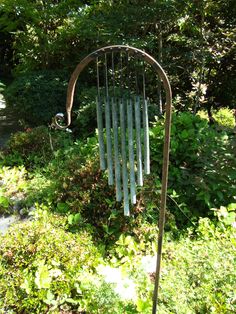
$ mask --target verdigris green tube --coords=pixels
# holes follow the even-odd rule
[[[122,98],[120,101],[120,119],[121,139],[121,145],[122,165],[122,174],[123,188],[124,208],[124,214],[125,216],[129,216],[130,214],[129,205],[128,180],[127,167],[126,148],[126,136],[125,117],[125,106],[124,101]]]
[[[133,108],[132,99],[130,98],[128,99],[127,100],[127,115],[128,135],[128,141],[129,153],[130,181],[130,190],[131,202],[132,204],[136,204],[136,194],[135,179],[134,158],[133,131]]]
[[[116,193],[116,200],[120,202],[122,199],[121,180],[121,170],[120,166],[119,149],[118,127],[117,105],[117,99],[113,97],[112,96],[111,102],[112,100],[112,113],[113,133],[114,152],[115,168],[115,173]]]
[[[98,132],[99,148],[100,162],[100,166],[101,170],[105,170],[106,169],[105,154],[104,135],[103,134],[103,120],[102,105],[101,101],[100,84],[99,65],[99,60],[100,59],[96,58],[96,62],[97,78],[97,93],[96,104],[97,118]]]
[[[107,96],[105,99],[105,115],[106,133],[106,137],[107,155],[107,159],[108,177],[108,183],[109,185],[113,185],[114,184],[113,173],[113,167],[112,152],[112,148],[111,129],[110,108],[110,104],[109,99]]]
[[[103,133],[103,129],[102,112],[102,106],[99,95],[97,98],[96,96],[96,104],[97,118],[98,132],[99,148],[100,162],[100,166],[101,170],[105,170],[106,169],[105,154],[105,149]]]
[[[113,185],[114,184],[113,171],[112,149],[111,129],[111,120],[110,103],[109,92],[108,79],[107,60],[107,54],[105,54],[105,115],[106,133],[107,153],[107,158],[108,178],[108,183],[109,185]]]
[[[148,112],[148,100],[144,98],[143,101],[143,120],[144,138],[144,173],[146,174],[150,174],[150,157],[149,138],[149,131]]]
[[[140,109],[140,97],[138,96],[136,96],[135,103],[135,120],[136,138],[136,142],[137,160],[137,183],[139,186],[143,186],[143,182],[142,165],[142,158],[141,139],[141,128]]]

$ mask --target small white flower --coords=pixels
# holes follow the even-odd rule
[[[149,273],[154,273],[156,270],[156,256],[146,255],[148,256],[143,256],[141,260],[141,266],[144,271],[144,272]]]
[[[111,268],[113,267],[107,266],[99,265],[97,269],[99,274],[102,275],[107,283],[116,283],[116,284],[122,281],[122,277],[120,269],[116,268]]]
[[[118,284],[117,285],[114,290],[122,299],[127,300],[135,300],[137,299],[136,290],[136,286],[134,282],[131,279],[125,278]]]
[[[236,222],[235,220],[232,224],[232,227],[235,228],[236,228]]]
[[[133,300],[137,299],[136,290],[136,286],[134,282],[130,279],[124,276],[119,268],[113,268],[109,266],[107,266],[99,265],[97,269],[98,273],[104,277],[105,282],[114,284],[114,291],[124,300]]]

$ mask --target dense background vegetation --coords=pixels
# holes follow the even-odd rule
[[[134,0],[130,1],[76,1],[72,0],[48,1],[2,0],[0,4],[0,31],[1,45],[0,64],[5,71],[14,75],[14,80],[12,85],[6,93],[8,103],[16,106],[28,124],[39,124],[50,120],[52,111],[56,112],[58,108],[64,109],[66,83],[72,71],[81,58],[94,50],[103,46],[114,44],[126,44],[143,49],[159,60],[170,77],[174,95],[175,108],[179,110],[191,110],[195,112],[203,107],[210,108],[230,107],[234,108],[236,91],[235,62],[236,49],[235,42],[235,25],[236,9],[233,0],[225,1],[221,0],[181,1],[177,0],[157,1]],[[33,119],[28,119],[30,112]],[[84,77],[84,85],[88,78]]]
[[[158,120],[150,130],[152,150],[152,175],[147,177],[143,189],[139,191],[137,205],[132,210],[132,216],[128,218],[123,216],[121,204],[114,200],[115,191],[107,185],[107,174],[99,170],[98,137],[90,137],[85,141],[74,141],[70,134],[50,131],[43,126],[15,134],[1,154],[0,186],[0,209],[2,213],[16,213],[23,218],[31,216],[30,220],[12,227],[6,235],[1,237],[0,252],[0,309],[9,313],[65,313],[150,313],[156,250],[158,209],[160,200],[160,174],[163,139],[163,120]],[[159,313],[223,313],[227,314],[236,311],[235,296],[236,201],[236,168],[234,122],[232,114],[229,110],[222,110],[213,117],[219,122],[214,127],[209,126],[206,118],[188,113],[175,114],[173,118],[169,188],[168,192],[166,225],[159,309]]]
[[[67,82],[77,63],[90,52],[105,45],[126,44],[143,49],[159,60],[170,78],[174,96],[174,106],[165,233],[159,308],[159,314],[236,313],[236,258],[236,161],[235,118],[234,114],[236,89],[235,63],[235,29],[236,7],[233,0],[167,1],[123,0],[114,1],[34,0],[1,0],[0,5],[0,56],[1,76],[10,81],[4,91],[8,107],[17,111],[26,130],[12,135],[6,147],[0,151],[0,215],[17,214],[20,219],[0,240],[0,313],[75,313],[130,314],[151,312],[156,247],[158,211],[160,199],[162,153],[164,126],[164,116],[153,123],[150,128],[151,158],[152,174],[145,179],[145,185],[138,193],[138,201],[129,218],[123,216],[121,204],[114,201],[115,190],[107,185],[107,174],[99,170],[98,141],[93,129],[95,88],[87,75],[82,76],[75,103],[77,119],[73,127],[75,132],[71,134],[49,129],[47,125],[55,113],[64,110]]]

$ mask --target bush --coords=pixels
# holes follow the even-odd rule
[[[217,110],[212,110],[212,115],[214,120],[220,127],[229,128],[233,129],[235,125],[235,122],[233,110],[232,110],[228,108],[221,108]],[[200,110],[197,114],[202,118],[208,119],[208,116],[206,111]]]
[[[85,231],[81,230],[76,234],[66,233],[65,228],[66,221],[63,217],[49,215],[45,210],[39,208],[35,215],[38,220],[18,224],[10,230],[8,234],[1,238],[0,252],[0,309],[5,312],[10,313],[43,313],[50,308],[53,309],[74,309],[79,307],[81,297],[81,293],[78,292],[80,284],[80,274],[84,272],[92,272],[92,270],[100,261],[100,255],[91,240],[91,236]]]
[[[17,77],[6,89],[4,93],[7,104],[15,110],[19,117],[24,120],[27,125],[32,126],[38,126],[38,125],[51,123],[52,117],[57,113],[65,110],[67,84],[68,84],[69,75],[63,72],[49,71],[43,71],[39,72],[34,72]]]
[[[207,120],[201,118],[190,113],[173,114],[171,137],[171,147],[170,156],[168,206],[180,215],[178,220],[185,224],[184,214],[190,217],[205,215],[209,215],[209,209],[212,207],[217,207],[224,203],[230,203],[234,201],[233,197],[236,195],[236,172],[235,143],[233,134],[220,129],[218,130],[208,125]],[[151,137],[151,159],[155,170],[160,176],[162,161],[163,137],[163,127],[164,121],[158,121],[150,131]],[[177,202],[179,206],[176,207]]]
[[[223,126],[225,127],[232,128],[235,126],[235,121],[234,117],[233,110],[231,110],[227,108],[222,108],[213,114],[213,116],[217,122],[218,123]]]
[[[55,204],[59,202],[68,203],[73,211],[83,211],[88,219],[96,221],[99,215],[107,219],[112,209],[121,210],[120,203],[115,202],[115,190],[107,185],[106,173],[99,171],[98,148],[98,142],[97,137],[92,137],[84,141],[76,141],[73,145],[70,140],[70,136],[66,133],[57,131],[50,133],[54,151],[51,150],[49,134],[46,128],[40,127],[29,131],[15,134],[10,141],[8,149],[3,157],[2,164],[6,166],[11,165],[20,165],[24,163],[27,169],[34,168],[37,173],[34,177],[27,192],[32,200],[48,199]],[[236,193],[236,172],[235,143],[232,133],[209,126],[206,120],[188,113],[173,114],[169,177],[168,206],[180,225],[186,225],[186,222],[198,216],[207,216],[212,214],[210,208],[233,202],[233,198]],[[160,190],[160,182],[162,162],[163,137],[164,133],[163,128],[164,120],[159,120],[150,128],[151,156],[151,164],[152,176],[148,176],[145,181],[145,188],[139,193],[137,206],[133,209],[137,213],[147,208],[146,214],[153,219],[157,219],[154,209],[159,206]],[[38,166],[43,166],[42,170]]]
[[[53,118],[57,113],[66,111],[66,98],[68,83],[70,76],[71,75],[64,72],[54,71],[43,71],[39,72],[33,72],[19,76],[5,89],[4,94],[8,106],[12,108],[21,121],[21,123],[27,127],[32,127],[39,126],[43,124],[51,124]],[[97,88],[93,87],[89,88],[85,87],[81,89],[81,81],[78,88],[75,92],[74,98],[73,113],[75,120],[73,117],[71,127],[79,137],[83,136],[85,138],[93,133],[96,127],[96,100]]]
[[[0,164],[6,165],[23,165],[28,168],[33,166],[33,168],[44,165],[54,158],[54,152],[71,144],[72,144],[72,139],[70,134],[66,132],[60,132],[52,130],[44,126],[40,126],[35,128],[27,128],[26,131],[22,131],[14,133],[10,138],[7,144],[7,148],[4,150],[3,155],[0,161]]]
[[[141,269],[143,255],[155,255],[158,229],[156,224],[159,204],[163,138],[163,121],[159,120],[150,130],[152,150],[152,175],[145,180],[145,184],[138,196],[138,202],[131,217],[123,217],[122,204],[115,201],[115,190],[107,185],[107,173],[99,171],[98,142],[97,137],[71,143],[66,134],[56,131],[52,133],[53,145],[58,148],[51,154],[47,128],[41,127],[17,134],[11,140],[2,161],[4,165],[0,171],[0,212],[5,213],[20,199],[24,209],[35,206],[34,220],[14,226],[0,241],[0,313],[61,313],[65,312],[86,313],[143,314],[151,312],[154,271],[145,272]],[[234,260],[235,242],[235,170],[234,140],[229,132],[218,130],[209,126],[205,120],[187,113],[182,113],[173,117],[168,204],[165,239],[163,250],[162,272],[159,305],[160,314],[211,313],[218,314],[235,312],[234,292],[235,288]],[[100,263],[106,268],[117,268],[121,274],[117,286],[98,272]],[[128,296],[127,285],[136,293],[132,301],[122,299],[121,289]],[[194,227],[186,229],[188,219],[195,222]],[[26,167],[8,167],[13,164],[26,163]],[[177,219],[178,225],[186,228],[182,233],[175,225]],[[208,217],[197,219],[199,215],[212,216],[212,222]],[[18,156],[18,162],[13,163],[14,156]]]

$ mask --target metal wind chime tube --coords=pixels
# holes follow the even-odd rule
[[[121,138],[121,145],[122,165],[122,174],[123,188],[124,208],[124,214],[125,216],[129,216],[130,215],[129,204],[128,182],[127,164],[126,149],[126,136],[125,117],[125,104],[123,100],[124,99],[121,99],[120,106],[120,118]]]
[[[135,98],[135,120],[136,138],[136,142],[137,160],[137,183],[139,186],[143,186],[143,181],[142,162],[142,156],[141,137],[141,124],[140,105],[140,98],[141,97],[137,96]]]
[[[133,135],[133,104],[131,99],[129,98],[127,101],[127,116],[128,134],[128,138],[129,158],[130,178],[130,192],[131,202],[132,204],[136,204],[136,191],[135,172],[134,154]]]
[[[107,158],[108,178],[108,183],[109,185],[113,185],[114,184],[113,171],[112,149],[111,129],[111,123],[110,104],[109,94],[108,85],[108,81],[107,62],[107,56],[105,53],[105,116],[106,134],[107,154]]]
[[[128,142],[129,162],[129,168],[130,174],[129,172],[130,182],[130,196],[131,202],[132,204],[136,204],[136,190],[135,171],[134,152],[134,148],[133,127],[133,103],[130,96],[130,70],[128,65],[129,63],[129,56],[127,53],[127,85],[128,89],[127,106],[127,120],[128,138]]]
[[[146,92],[145,73],[145,69],[143,64],[143,121],[144,139],[144,173],[146,174],[150,174],[150,157],[149,138],[149,132],[148,105],[148,101],[146,98]]]
[[[117,99],[113,97],[112,100],[112,114],[113,132],[114,152],[115,172],[116,193],[116,199],[119,203],[122,199],[121,178],[120,158],[119,157],[119,147],[118,128],[118,123],[117,104]]]
[[[97,117],[98,133],[99,147],[100,165],[101,170],[105,170],[106,169],[105,154],[105,148],[103,134],[103,128],[102,109],[101,96],[100,91],[99,72],[99,61],[97,57],[96,61],[97,71],[97,92],[96,103]]]
[[[123,94],[123,76],[122,72],[123,70],[122,53],[120,53],[120,101],[119,105],[120,109],[120,122],[121,142],[121,147],[122,167],[122,179],[123,189],[124,209],[124,213],[125,217],[130,215],[129,202],[128,180],[127,162],[126,149],[126,132],[125,113],[126,115],[125,108],[125,104]]]
[[[112,116],[113,134],[114,152],[115,172],[116,193],[116,199],[118,202],[122,200],[121,177],[121,171],[119,153],[119,145],[118,128],[118,124],[117,103],[117,99],[115,93],[115,79],[114,60],[114,56],[112,52],[112,77],[113,89],[112,106]]]

